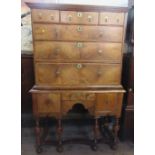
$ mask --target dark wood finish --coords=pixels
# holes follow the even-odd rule
[[[32,113],[32,98],[30,93],[29,92],[29,91],[32,87],[34,84],[34,77],[33,60],[33,56],[31,55],[22,54],[21,57],[21,112],[24,113]]]
[[[36,118],[36,125],[35,129],[36,137],[36,143],[37,147],[36,145],[36,151],[37,153],[41,153],[42,152],[42,148],[41,137],[41,130],[39,120],[39,118]]]
[[[127,30],[127,35],[126,40],[128,44],[128,53],[124,54],[123,63],[123,77],[122,81],[123,85],[127,91],[127,92],[124,98],[124,106],[122,114],[123,115],[121,123],[121,138],[124,140],[129,140],[133,142],[134,142],[134,6],[133,6],[132,6],[129,11],[128,25]],[[132,0],[131,2],[133,2]],[[131,4],[133,5],[133,3]]]
[[[62,144],[62,125],[61,121],[64,116],[78,104],[80,104],[95,118],[94,133],[94,139],[92,145],[93,150],[97,150],[98,132],[99,128],[98,119],[103,116],[113,116],[117,119],[112,132],[111,146],[115,148],[119,124],[118,121],[121,115],[123,95],[124,91],[121,85],[122,51],[124,40],[126,20],[126,14],[127,8],[119,8],[113,7],[72,5],[50,4],[34,4],[27,3],[32,9],[32,23],[34,47],[34,52],[35,58],[34,62],[35,72],[35,85],[31,91],[33,98],[33,110],[34,116],[38,118],[43,117],[49,117],[54,116],[58,120],[57,137],[57,151],[61,153],[63,149]],[[39,141],[37,144],[40,145]]]
[[[120,133],[121,139],[126,140],[134,141],[134,60],[133,53],[128,53],[126,54],[125,54],[123,59],[124,63],[123,74],[123,84],[127,92],[124,98],[124,102],[123,115],[121,123],[121,135]]]

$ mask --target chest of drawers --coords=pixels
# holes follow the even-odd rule
[[[119,119],[121,115],[122,102],[124,90],[121,85],[122,53],[126,25],[127,9],[123,8],[96,6],[72,5],[31,3],[27,3],[31,9],[32,19],[33,40],[34,54],[35,85],[31,90],[33,101],[33,111],[36,121],[37,145],[37,151],[40,152],[41,143],[40,134],[39,119],[42,117],[47,117],[54,116],[58,121],[58,149],[60,152],[62,145],[62,139],[61,141],[62,129],[61,120],[75,104],[79,103],[88,110],[91,115],[94,116],[95,121],[94,140],[94,148],[96,148],[97,141],[98,119],[102,116],[115,116],[116,119],[113,131],[114,138],[112,147],[116,144],[117,135],[119,123]]]

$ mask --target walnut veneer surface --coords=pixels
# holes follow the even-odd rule
[[[77,103],[81,103],[90,113],[90,114],[96,118],[103,116],[111,115],[119,119],[121,114],[123,93],[125,92],[121,85],[122,55],[126,25],[127,10],[126,8],[94,6],[76,5],[50,4],[32,3],[27,3],[31,9],[32,19],[32,29],[33,35],[34,57],[35,79],[35,85],[31,90],[33,98],[33,112],[36,119],[40,117],[54,116],[59,120]]]

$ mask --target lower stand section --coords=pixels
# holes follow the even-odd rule
[[[57,121],[58,123],[56,131],[57,135],[57,139],[56,141],[52,140],[45,140],[46,136],[47,134],[48,136],[48,126],[45,126],[45,128],[43,128],[43,134],[41,134],[41,128],[39,122],[39,118],[37,118],[36,121],[36,125],[35,129],[36,135],[36,151],[37,153],[41,153],[43,151],[42,146],[43,144],[52,145],[56,147],[57,152],[61,153],[62,151],[63,153],[63,146],[67,144],[79,143],[80,144],[89,145],[92,149],[93,151],[97,151],[97,144],[100,143],[105,143],[109,145],[113,150],[117,149],[118,139],[119,122],[119,118],[115,118],[115,122],[113,126],[113,130],[109,130],[108,125],[108,123],[106,122],[99,128],[98,118],[95,118],[94,129],[94,133],[93,140],[87,139],[70,139],[63,141],[62,140],[63,129],[62,126],[62,119],[59,118]],[[99,134],[102,133],[103,137],[101,138],[99,138]],[[48,123],[48,120],[47,121]]]

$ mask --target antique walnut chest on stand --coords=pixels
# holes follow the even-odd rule
[[[127,8],[121,7],[110,7],[86,5],[75,5],[43,3],[26,3],[31,9],[34,55],[35,85],[31,90],[33,101],[33,112],[36,122],[36,136],[37,152],[42,152],[42,140],[41,136],[40,117],[54,117],[58,120],[57,137],[57,150],[61,153],[63,144],[62,137],[63,132],[62,127],[62,119],[73,106],[78,103],[83,105],[95,119],[94,128],[94,134],[93,141],[91,141],[91,145],[94,150],[96,150],[98,139],[98,134],[99,130],[98,119],[105,116],[115,116],[115,121],[111,135],[111,140],[109,143],[112,148],[115,148],[117,141],[117,135],[119,128],[119,119],[121,114],[123,94],[125,92],[121,85],[122,56],[122,52],[126,27]]]

